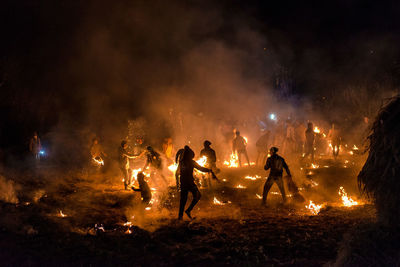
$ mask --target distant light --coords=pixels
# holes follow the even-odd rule
[[[39,153],[41,155],[45,155],[45,151],[44,150],[40,150]]]
[[[270,119],[276,121],[276,119],[277,119],[275,114],[273,113],[272,112],[269,116]]]

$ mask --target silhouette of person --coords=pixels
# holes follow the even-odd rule
[[[289,177],[291,177],[291,174],[287,164],[283,158],[277,154],[278,148],[274,147],[271,147],[270,152],[271,156],[267,159],[266,164],[264,167],[265,171],[270,169],[270,172],[264,186],[262,204],[266,205],[267,196],[274,182],[278,185],[278,186],[282,196],[283,202],[286,203],[286,195],[284,187],[283,178],[282,180],[283,169],[285,169]]]
[[[250,163],[246,147],[247,143],[245,139],[241,136],[239,131],[236,131],[235,135],[237,136],[233,139],[232,145],[233,149],[233,152],[237,154],[240,168],[242,166],[241,161],[241,155],[243,154],[245,156],[248,163],[248,166],[250,166]]]

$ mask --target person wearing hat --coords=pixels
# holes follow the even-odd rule
[[[282,197],[284,203],[286,203],[286,195],[284,187],[283,178],[282,179],[283,169],[284,169],[289,177],[292,177],[288,166],[283,158],[277,154],[278,148],[274,147],[270,147],[270,154],[271,156],[267,159],[266,164],[264,167],[265,171],[271,169],[269,175],[265,183],[263,193],[262,205],[266,206],[266,202],[269,191],[274,183],[276,183],[281,193]]]
[[[200,153],[200,157],[206,157],[206,162],[204,166],[205,167],[211,169],[217,173],[218,171],[217,167],[216,166],[216,155],[215,151],[209,146],[212,144],[210,141],[206,140],[203,144],[204,144],[204,148],[202,149]],[[204,185],[207,185],[207,181],[208,179],[208,186],[211,187],[211,177],[209,176],[207,180],[204,179],[204,177],[203,176],[204,183]]]

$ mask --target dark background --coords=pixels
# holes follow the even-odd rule
[[[257,77],[272,88],[279,99],[306,99],[314,105],[314,110],[321,112],[333,106],[350,111],[361,104],[328,97],[342,94],[350,88],[361,88],[365,99],[381,97],[384,91],[396,90],[399,84],[400,72],[399,49],[399,3],[395,1],[239,1],[101,1],[60,1],[4,0],[0,9],[1,40],[0,45],[0,148],[24,151],[30,137],[35,130],[44,136],[62,121],[66,121],[69,128],[78,128],[94,120],[98,121],[107,114],[107,120],[124,121],[127,117],[148,116],[147,104],[162,86],[178,86],[184,83],[181,57],[200,43],[211,40],[221,41],[228,47],[251,51],[253,38],[238,38],[238,28],[243,29],[239,33],[255,32],[259,35],[255,49],[266,47],[257,57],[265,57],[265,63],[246,70],[249,77]],[[283,76],[290,82],[289,88],[282,88],[276,79]],[[100,45],[107,38],[107,49]],[[252,65],[252,57],[246,64]],[[128,85],[124,89],[120,84]]]

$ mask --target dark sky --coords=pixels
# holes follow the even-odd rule
[[[73,118],[77,124],[86,122],[90,116],[86,109],[99,110],[104,105],[121,117],[140,115],[146,107],[143,102],[158,91],[160,87],[185,84],[182,57],[203,42],[215,41],[222,42],[225,47],[247,52],[259,60],[260,55],[252,51],[265,47],[265,59],[255,65],[253,57],[244,62],[255,69],[246,68],[249,76],[272,81],[275,67],[282,66],[290,72],[290,76],[294,81],[291,94],[313,100],[328,90],[342,90],[350,85],[359,86],[375,84],[382,84],[393,87],[398,86],[400,26],[398,16],[400,9],[398,1],[347,0],[335,1],[245,1],[238,0],[202,1],[64,1],[4,0],[1,4],[0,19],[2,37],[0,44],[0,79],[2,80],[0,105],[1,127],[1,146],[18,143],[36,129],[43,133],[47,132],[63,118]],[[122,84],[129,84],[129,89],[118,89]]]

